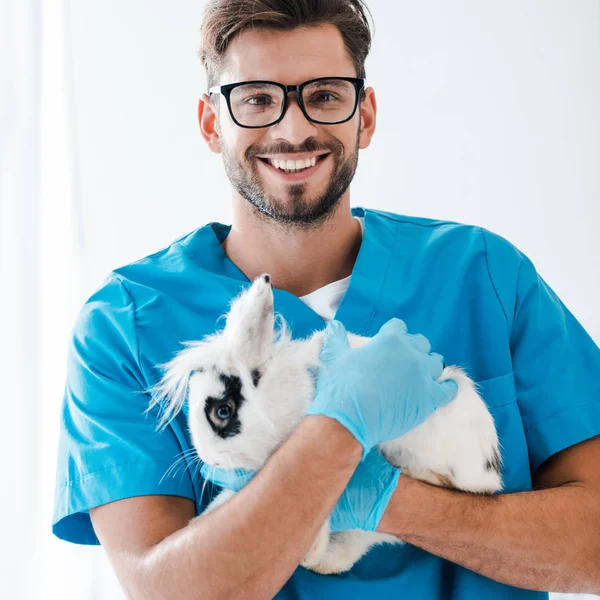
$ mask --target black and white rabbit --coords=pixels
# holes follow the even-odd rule
[[[324,333],[320,330],[304,340],[292,340],[284,320],[278,331],[274,330],[275,319],[272,288],[269,275],[262,275],[232,301],[224,329],[200,341],[184,342],[185,348],[166,364],[163,379],[152,389],[153,397],[149,408],[160,402],[164,410],[158,426],[163,428],[181,408],[187,396],[191,439],[200,460],[207,464],[224,468],[260,469],[271,455],[291,434],[304,417],[315,392],[315,379]],[[458,392],[453,400],[428,417],[425,422],[401,437],[378,445],[385,458],[411,477],[433,484],[478,493],[492,493],[502,490],[499,442],[492,416],[477,392],[474,383],[460,367],[445,367],[438,381],[453,379],[458,383]],[[376,543],[404,543],[392,535],[355,529],[331,534],[327,519],[301,565],[322,574],[340,573],[349,569]],[[237,493],[224,488],[205,510],[209,513]],[[364,345],[370,339],[349,333],[349,344],[353,347]]]

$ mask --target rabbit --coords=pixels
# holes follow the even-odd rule
[[[259,470],[275,450],[286,441],[304,417],[315,393],[315,384],[324,332],[316,330],[309,338],[292,340],[284,318],[276,332],[272,287],[268,273],[257,278],[231,302],[224,329],[201,340],[183,342],[185,348],[162,366],[165,375],[153,389],[149,409],[158,404],[165,408],[156,429],[163,428],[182,407],[187,397],[189,411],[188,422],[191,440],[199,459],[209,466]],[[378,446],[386,460],[410,477],[438,486],[449,487],[476,493],[492,494],[502,489],[499,441],[492,415],[476,390],[476,385],[460,367],[446,366],[437,381],[452,379],[458,384],[457,394],[451,402],[438,409],[421,424],[406,434]],[[301,565],[320,574],[336,574],[349,570],[373,545],[405,543],[393,535],[357,529],[331,533],[327,518]],[[237,493],[224,488],[202,513],[213,511]],[[371,339],[348,332],[350,347],[360,347]]]

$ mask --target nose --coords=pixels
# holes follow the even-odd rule
[[[281,121],[272,127],[272,132],[275,137],[285,139],[293,144],[298,145],[305,141],[307,138],[316,136],[318,132],[316,125],[308,120],[304,115],[298,103],[297,97],[297,93],[290,93],[288,100],[288,105],[285,113]]]

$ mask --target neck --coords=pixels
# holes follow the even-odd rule
[[[303,296],[327,284],[351,275],[362,239],[360,223],[351,215],[348,189],[335,209],[326,220],[309,227],[283,224],[263,215],[236,193],[234,194],[232,227],[222,246],[228,256],[250,281],[262,273],[269,273],[274,287],[286,290],[297,296]]]

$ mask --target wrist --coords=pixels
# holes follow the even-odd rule
[[[386,533],[401,537],[410,533],[410,522],[412,517],[408,517],[406,504],[408,498],[412,498],[415,491],[413,488],[421,483],[408,475],[402,474],[398,481],[397,485],[388,502],[385,510],[377,526],[376,531],[382,533]]]
[[[343,492],[330,516],[330,531],[335,532],[353,529],[360,529],[366,531],[376,531],[380,522],[397,487],[401,476],[401,468],[391,465],[386,459],[378,448],[374,448],[368,455],[366,460],[360,463],[356,468],[346,488]]]
[[[384,516],[397,489],[402,471],[400,467],[391,467],[385,474],[381,473],[381,478],[387,480],[385,485],[365,525],[365,529],[369,531],[374,531],[378,530]]]
[[[363,462],[373,446],[366,435],[357,427],[355,421],[352,419],[345,413],[335,410],[324,413],[312,413],[312,415],[317,415],[325,417],[334,422],[351,436],[361,449],[360,462]]]
[[[315,433],[319,440],[319,446],[323,449],[323,453],[330,457],[340,457],[350,464],[354,466],[358,465],[361,460],[363,453],[363,447],[350,430],[334,418],[323,414],[309,414],[304,419],[302,424],[298,427],[298,431],[310,431]]]

